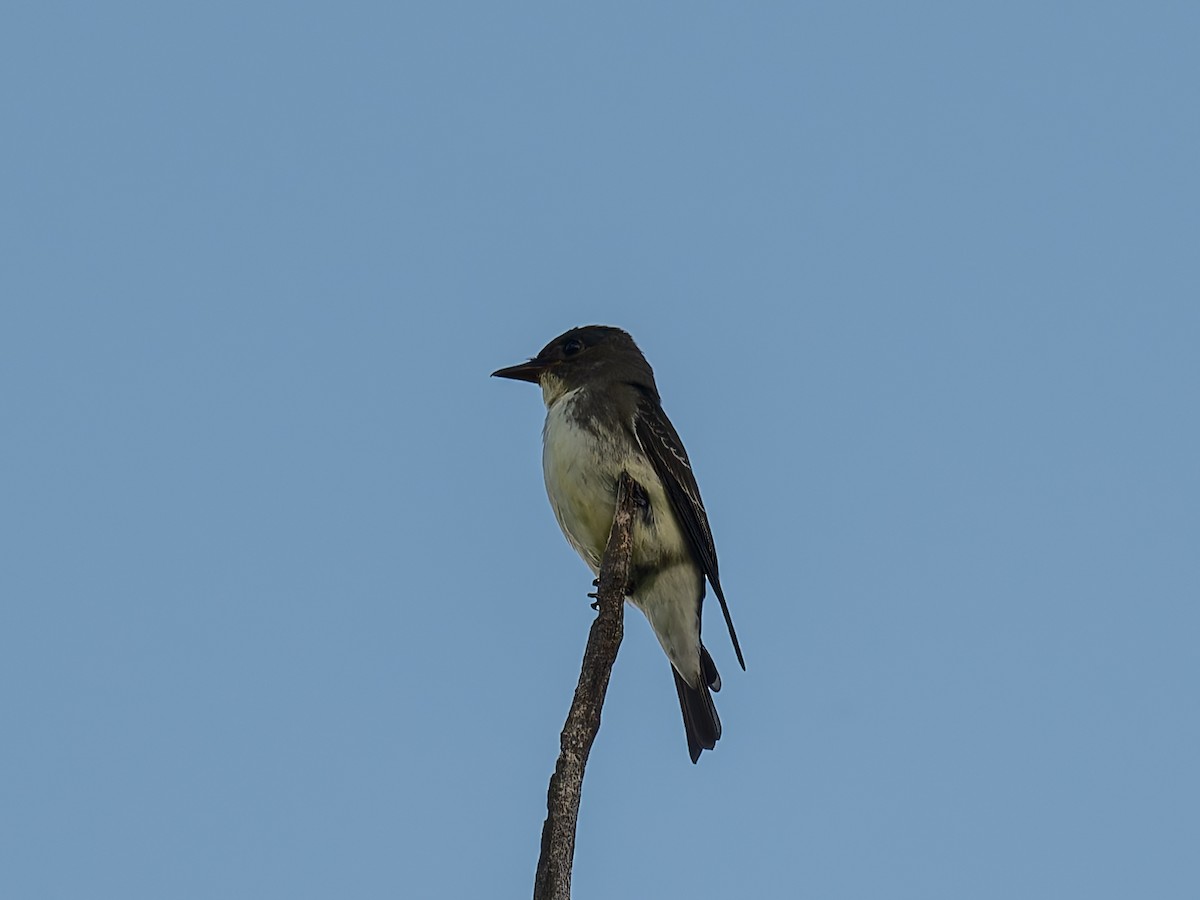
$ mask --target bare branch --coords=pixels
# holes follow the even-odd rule
[[[534,900],[569,900],[576,830],[585,765],[600,726],[601,712],[611,672],[623,635],[623,608],[629,585],[632,551],[632,521],[639,485],[624,471],[618,483],[615,517],[601,566],[597,599],[599,612],[591,627],[575,694],[560,740],[560,754],[548,788],[548,814],[544,824],[533,895]]]

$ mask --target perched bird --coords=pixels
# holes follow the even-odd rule
[[[597,575],[615,514],[617,481],[624,469],[646,493],[635,519],[629,600],[646,615],[672,666],[692,762],[696,762],[703,750],[713,750],[722,728],[710,693],[722,685],[714,662],[701,641],[701,613],[706,577],[719,600],[740,666],[746,668],[718,575],[717,557],[706,513],[683,443],[663,410],[652,369],[628,332],[613,327],[594,325],[574,328],[554,339],[528,362],[498,370],[492,375],[540,384],[548,412],[543,433],[543,468],[548,497],[564,536]]]

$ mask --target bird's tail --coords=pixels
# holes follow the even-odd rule
[[[703,750],[712,750],[721,735],[721,725],[710,691],[720,691],[720,679],[713,661],[705,648],[701,645],[701,678],[698,687],[689,686],[676,669],[672,668],[683,717],[691,761],[695,764]]]

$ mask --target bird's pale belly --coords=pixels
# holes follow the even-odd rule
[[[568,395],[549,410],[544,433],[543,466],[547,492],[556,517],[567,539],[593,570],[598,571],[611,528],[615,507],[615,489],[622,468],[645,489],[649,503],[648,515],[640,517],[634,532],[634,567],[657,566],[687,558],[686,543],[657,474],[632,440],[625,447],[605,444],[591,431],[575,423],[566,413],[572,398]]]
[[[644,612],[673,666],[693,687],[700,682],[700,640],[699,605],[704,591],[701,571],[693,559],[659,476],[632,437],[620,444],[602,441],[596,434],[566,414],[572,397],[568,393],[550,407],[544,432],[543,467],[548,496],[563,533],[594,573],[598,573],[614,517],[617,481],[623,469],[644,489],[648,502],[633,524],[633,589],[628,599]]]

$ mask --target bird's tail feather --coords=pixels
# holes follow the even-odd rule
[[[713,661],[707,649],[701,643],[700,652],[701,672],[703,680],[707,683],[710,689],[714,692],[719,692],[721,689],[721,682],[719,674]]]
[[[711,659],[706,652],[702,652],[702,677],[700,686],[693,688],[672,668],[683,717],[691,761],[695,764],[703,750],[712,750],[721,735],[721,724],[710,693],[710,686],[714,681],[719,688],[719,678]]]

